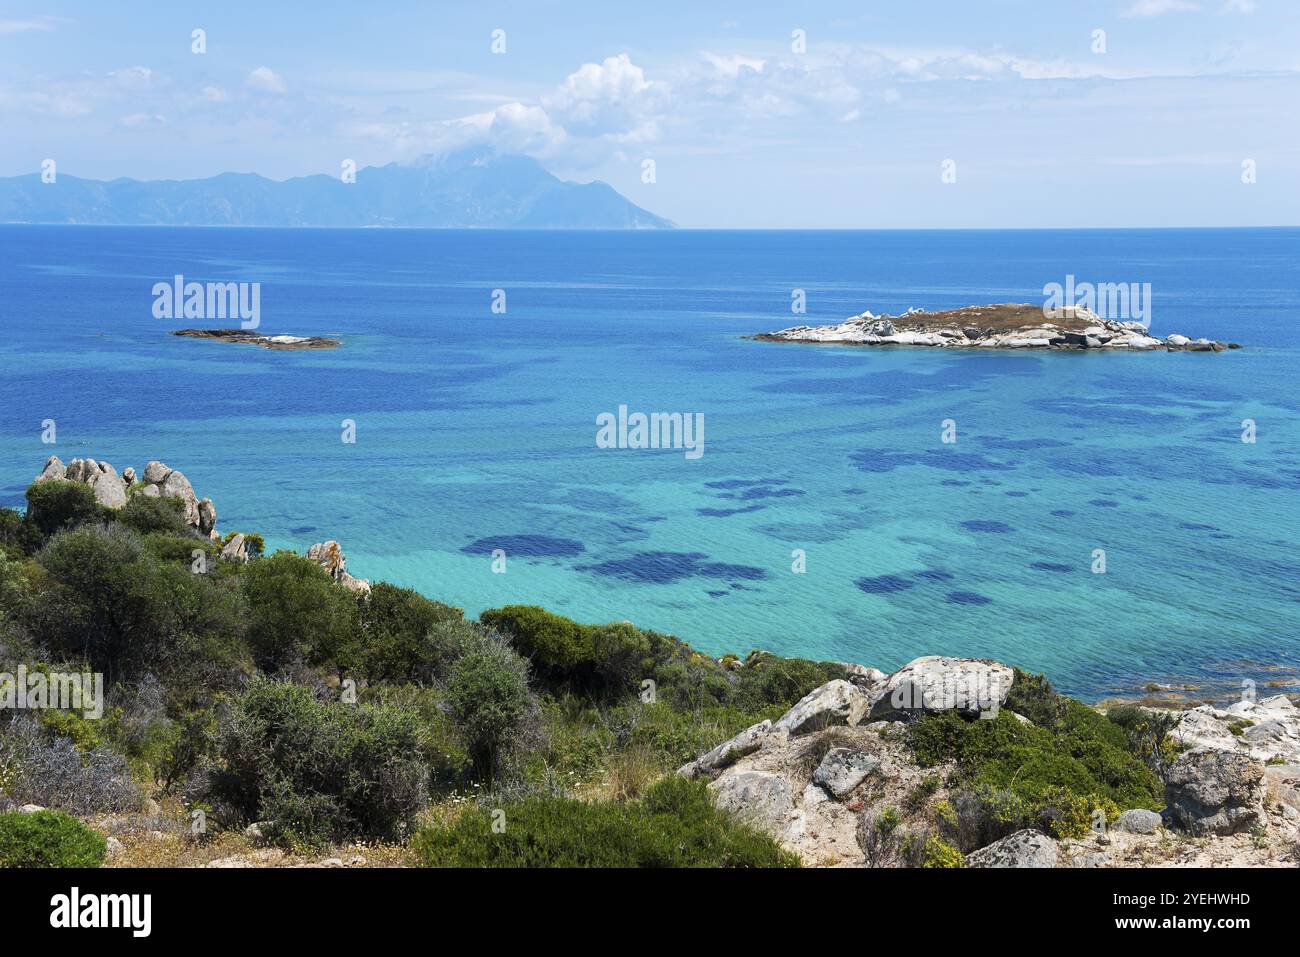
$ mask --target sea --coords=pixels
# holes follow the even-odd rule
[[[0,506],[17,507],[48,456],[106,459],[119,470],[160,458],[216,503],[220,531],[262,532],[270,551],[337,539],[355,576],[408,586],[471,613],[510,603],[536,604],[585,622],[621,621],[675,634],[712,655],[756,649],[893,669],[922,654],[986,657],[1047,674],[1059,689],[1092,701],[1180,683],[1229,695],[1300,687],[1300,229],[975,231],[577,231],[216,229],[0,225]],[[1044,300],[1046,286],[1071,283],[1149,283],[1151,332],[1230,340],[1243,348],[1221,353],[998,352],[763,343],[745,337],[793,325],[835,323],[853,315]],[[182,326],[233,326],[232,320],[156,317],[154,286],[188,281],[258,283],[261,334],[337,337],[333,351],[280,351],[168,335]],[[599,425],[623,414],[679,413],[703,427],[701,453],[598,441]]]

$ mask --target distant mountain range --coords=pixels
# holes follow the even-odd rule
[[[102,182],[58,173],[55,183],[44,183],[38,173],[0,179],[0,223],[317,227],[633,228],[672,228],[674,223],[638,207],[604,182],[577,183],[558,179],[530,157],[476,148],[408,163],[362,168],[350,184],[336,176],[312,175],[277,182],[255,174],[226,173],[200,180],[139,181],[125,178]]]

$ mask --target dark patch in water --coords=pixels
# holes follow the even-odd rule
[[[1019,498],[1027,497],[1030,493],[1023,491],[1017,491],[1013,490],[1011,491],[1007,491],[1003,493],[1005,496]]]
[[[729,509],[721,508],[705,507],[699,508],[695,511],[698,515],[706,517],[725,517],[733,515],[752,512],[764,509],[767,506],[760,504],[753,505]]]
[[[585,551],[583,543],[575,540],[528,534],[521,534],[481,538],[461,548],[463,554],[489,554],[497,548],[504,550],[507,556],[524,557],[573,557]]]
[[[704,483],[706,488],[731,490],[768,485],[782,485],[789,483],[785,480],[773,479],[757,480],[729,479]]]
[[[926,569],[914,573],[914,577],[920,579],[929,581],[944,582],[953,580],[955,576],[950,572],[938,569]]]
[[[1113,500],[1101,498],[1089,500],[1088,504],[1094,507],[1103,508],[1114,508],[1119,507],[1119,503]]]
[[[726,597],[729,593],[727,590],[707,590],[706,593],[709,597],[714,598]]]
[[[1181,529],[1193,531],[1218,531],[1217,527],[1209,524],[1192,522],[1182,522],[1177,526]]]
[[[976,532],[998,534],[1005,534],[1014,532],[1014,529],[1009,525],[1000,521],[988,520],[969,520],[959,523],[965,528],[970,531]]]
[[[1068,573],[1074,571],[1074,567],[1063,563],[1045,562],[1032,562],[1029,567],[1034,569],[1039,570],[1063,573]]]
[[[1055,517],[1065,518],[1072,517],[1076,514],[1073,510],[1062,509],[1051,511],[1049,514]]]
[[[970,481],[954,479],[945,479],[940,482],[941,486],[953,487],[966,487],[972,484]]]
[[[316,526],[300,526],[289,529],[291,533],[296,535],[305,534],[316,531]]]
[[[707,554],[693,552],[651,551],[636,553],[627,558],[610,560],[592,565],[576,565],[578,570],[629,581],[663,584],[690,578],[712,578],[725,581],[734,578],[753,581],[767,578],[767,573],[760,567],[707,561]]]
[[[949,603],[967,605],[986,605],[991,603],[992,599],[975,592],[967,591],[955,591],[947,594],[946,599]]]
[[[942,450],[934,449],[918,452],[900,452],[887,449],[863,449],[850,455],[850,459],[856,468],[864,472],[875,474],[886,473],[905,466],[924,466],[947,471],[966,473],[986,470],[1003,471],[1013,470],[1016,466],[996,460],[975,452],[959,452],[950,448]]]
[[[739,492],[722,493],[719,497],[728,499],[749,500],[767,498],[778,498],[805,495],[806,491],[795,488],[775,488],[755,487]]]
[[[882,575],[882,576],[859,578],[855,583],[858,588],[864,592],[871,594],[885,594],[903,591],[913,587],[913,582],[896,575]]]

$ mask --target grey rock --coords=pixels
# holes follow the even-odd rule
[[[123,480],[129,485],[136,483],[136,470],[132,467],[128,467],[123,470],[122,475]]]
[[[826,755],[814,773],[812,780],[837,800],[841,800],[858,787],[880,764],[880,760],[875,756],[866,752],[848,748],[833,748]]]
[[[771,833],[780,833],[787,825],[794,805],[790,789],[785,779],[777,775],[758,771],[746,771],[725,776],[709,785],[713,792],[715,806]]]
[[[198,500],[188,479],[180,471],[171,471],[161,485],[161,490],[163,497],[181,499],[184,504],[184,516],[186,524],[192,526],[199,526],[199,509]]]
[[[1118,830],[1136,834],[1152,835],[1163,826],[1162,816],[1157,812],[1144,809],[1129,809],[1120,814],[1114,826]]]
[[[41,474],[34,479],[35,483],[54,480],[64,480],[66,476],[66,468],[62,462],[57,456],[51,455],[47,460]]]
[[[1111,866],[1112,862],[1112,858],[1110,854],[1102,851],[1096,852],[1089,852],[1075,857],[1071,862],[1073,867],[1078,868],[1102,868]]]
[[[833,725],[856,725],[866,713],[869,707],[869,698],[849,681],[842,679],[834,679],[810,692],[775,723],[774,729],[783,729],[793,736],[804,734]]]
[[[1233,834],[1249,830],[1263,821],[1262,806],[1264,765],[1244,754],[1219,750],[1197,749],[1181,756],[1170,769],[1165,791],[1166,802],[1176,822],[1197,836]]]
[[[953,710],[968,716],[993,713],[1004,704],[1014,678],[1014,670],[1007,666],[990,660],[955,658],[943,656],[924,656],[913,661],[889,676],[882,689],[873,699],[869,715],[872,720],[903,716],[908,713]]]
[[[1026,829],[1014,833],[966,856],[968,867],[987,868],[1051,868],[1056,866],[1058,861],[1057,845],[1050,837],[1038,831]]]
[[[772,721],[768,719],[748,728],[680,768],[678,773],[689,778],[713,776],[739,759],[757,750],[771,729]]]
[[[220,559],[247,563],[250,558],[244,536],[237,532],[221,550]]]
[[[162,462],[155,460],[148,462],[145,468],[143,479],[144,483],[161,485],[166,479],[172,470]]]
[[[114,857],[122,853],[125,848],[121,841],[117,837],[109,836],[106,841],[106,850],[108,858]]]
[[[206,535],[212,532],[215,527],[217,516],[216,508],[212,501],[206,497],[198,502],[199,530]]]

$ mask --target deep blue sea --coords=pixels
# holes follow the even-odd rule
[[[675,633],[713,654],[756,648],[891,669],[924,652],[988,657],[1048,673],[1062,690],[1090,698],[1139,690],[1147,681],[1295,682],[1300,670],[1300,230],[908,232],[649,232],[347,231],[0,226],[0,504],[17,505],[47,456],[105,458],[119,469],[162,458],[216,502],[221,530],[261,530],[271,547],[301,549],[330,537],[341,541],[354,575],[404,584],[473,612],[510,602],[536,603],[585,621],[623,620]],[[1043,285],[1077,281],[1152,283],[1152,330],[1241,341],[1246,348],[1221,354],[977,353],[756,343],[740,337],[803,322],[838,322],[852,314],[1043,299]],[[224,323],[154,319],[152,285],[180,273],[188,280],[261,282],[261,333],[340,336],[338,351],[282,352],[167,336],[170,328]],[[679,450],[598,449],[595,418],[622,405],[633,411],[704,413],[705,454],[692,462]],[[807,315],[791,315],[792,289],[806,290]],[[44,419],[57,422],[57,444],[41,444]],[[506,549],[506,573],[493,573],[491,549]],[[1241,441],[1243,419],[1256,420],[1257,442]],[[941,443],[943,420],[956,421],[957,442]],[[506,314],[492,312],[493,289],[505,290]],[[343,419],[356,422],[355,444],[341,441]],[[1106,573],[1093,574],[1094,549],[1105,549]],[[805,554],[806,572],[793,573],[794,551]]]

